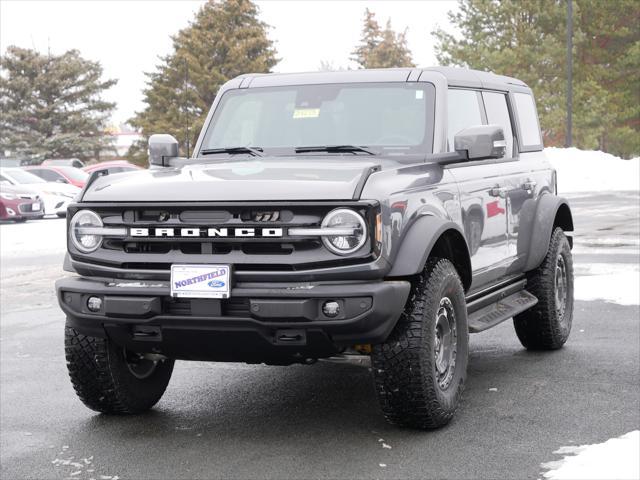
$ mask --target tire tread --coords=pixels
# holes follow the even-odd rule
[[[459,385],[449,387],[457,389],[455,396],[445,403],[433,381],[429,381],[433,367],[433,357],[425,354],[425,342],[432,341],[429,335],[432,325],[425,325],[424,314],[438,308],[440,297],[435,294],[445,280],[454,274],[457,282],[456,289],[464,301],[464,289],[453,264],[447,259],[432,258],[428,260],[423,274],[416,278],[407,305],[391,335],[384,343],[374,346],[372,360],[376,389],[383,414],[388,421],[393,424],[424,429],[435,429],[448,423],[454,416],[464,388],[464,374]],[[457,325],[459,335],[468,335],[466,319]],[[466,370],[466,357],[463,366]]]

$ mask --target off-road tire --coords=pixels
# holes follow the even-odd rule
[[[464,290],[456,269],[448,259],[429,259],[422,274],[414,282],[405,309],[396,326],[386,341],[373,347],[372,356],[372,367],[377,395],[385,418],[392,424],[422,429],[434,429],[447,424],[455,414],[464,388],[468,359],[468,326]],[[437,317],[445,297],[449,299],[449,305],[454,313],[456,333],[455,348],[455,360],[450,383],[443,388],[439,382],[436,358],[436,333]]]
[[[175,361],[169,359],[158,362],[150,375],[144,378],[136,378],[127,365],[124,350],[108,339],[83,335],[68,325],[65,329],[65,348],[67,365],[71,381],[78,397],[90,409],[107,414],[134,414],[149,410],[160,400],[169,382]]]
[[[542,264],[528,275],[526,289],[538,298],[538,303],[530,309],[515,316],[513,320],[516,333],[522,345],[529,350],[552,350],[561,348],[567,340],[571,330],[573,310],[574,293],[572,256],[569,242],[562,229],[558,227],[553,231],[547,253]],[[561,315],[558,306],[556,292],[557,263],[560,255],[564,264],[565,276],[567,281],[566,287],[565,305]]]

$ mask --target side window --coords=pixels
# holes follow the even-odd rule
[[[49,182],[54,182],[62,178],[62,176],[56,172],[51,170],[43,169],[32,169],[31,173],[32,173]]]
[[[482,92],[483,99],[488,123],[501,126],[503,129],[507,146],[505,152],[505,158],[510,158],[514,156],[513,145],[513,134],[510,117],[505,94],[493,92]]]
[[[454,138],[457,133],[466,128],[483,124],[477,92],[473,90],[468,90],[448,89],[448,120],[447,129],[448,151],[454,152]]]
[[[540,147],[542,143],[534,101],[531,95],[524,93],[514,93],[516,112],[520,129],[521,141],[522,145],[525,149],[533,147]]]

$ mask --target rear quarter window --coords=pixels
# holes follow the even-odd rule
[[[538,150],[542,150],[542,143],[537,115],[533,96],[529,94],[517,92],[513,94],[516,110],[516,114],[518,121],[520,132],[520,142],[523,150],[527,151]]]

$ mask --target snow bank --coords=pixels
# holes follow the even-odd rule
[[[610,154],[597,151],[586,151],[575,148],[559,148],[551,147],[543,150],[558,172],[558,193],[617,191],[640,191],[640,158],[625,160]]]
[[[623,305],[640,305],[640,270],[638,265],[628,264],[580,264],[575,266],[574,299],[588,301],[595,300],[602,300]]]
[[[549,470],[542,475],[548,480],[567,480],[571,479],[596,480],[613,479],[617,480],[636,479],[640,478],[640,431],[636,430],[620,437],[608,440],[604,443],[588,445],[563,447],[552,453],[566,455],[562,460],[541,464],[542,468]]]
[[[46,255],[63,254],[66,250],[66,220],[56,218],[30,221],[19,224],[8,223],[0,225],[0,252],[2,258],[13,257],[11,258],[28,257],[36,255]]]

